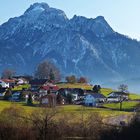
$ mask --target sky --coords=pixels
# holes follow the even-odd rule
[[[22,15],[25,11],[30,5],[36,2],[44,2],[48,3],[50,7],[52,7],[63,10],[66,14],[68,18],[72,18],[75,15],[85,16],[89,18],[94,18],[100,15],[104,16],[107,21],[114,30],[118,32],[126,35],[130,37],[135,39],[140,40],[140,17],[139,19],[140,11],[140,0],[0,0],[0,24],[4,23],[4,22],[8,21],[9,18],[13,18],[13,17]]]

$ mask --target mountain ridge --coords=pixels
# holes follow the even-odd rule
[[[100,81],[102,82],[112,80],[121,80],[128,79],[139,76],[140,66],[139,57],[140,51],[140,42],[137,41],[118,33],[112,29],[103,16],[99,16],[94,19],[81,16],[74,16],[70,19],[68,19],[64,12],[61,10],[50,7],[48,4],[42,3],[35,3],[28,8],[21,16],[9,19],[8,21],[0,26],[0,53],[1,51],[0,59],[1,71],[6,68],[14,68],[18,73],[23,74],[32,74],[38,64],[42,61],[46,59],[51,59],[59,68],[62,72],[62,75],[76,74],[77,76],[83,75],[87,77],[92,81]]]

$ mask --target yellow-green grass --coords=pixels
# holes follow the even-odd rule
[[[86,90],[90,90],[94,87],[90,85],[89,84],[81,83],[73,83],[75,84],[67,83],[61,83],[63,84],[58,84],[56,85],[60,88],[81,88]]]
[[[112,91],[116,91],[110,88],[102,88],[101,91],[102,94],[107,97],[109,93],[114,92]],[[140,100],[140,95],[132,93],[129,94],[129,99],[132,100]]]
[[[57,106],[58,111],[59,109],[59,114],[75,114],[79,116],[81,115],[81,113],[87,114],[92,113],[96,113],[96,112],[103,116],[111,116],[118,115],[127,114],[131,114],[127,112],[118,111],[114,111],[107,109],[100,108],[88,107],[84,107],[80,105],[65,105],[63,106]],[[8,107],[14,106],[18,108],[23,109],[25,111],[25,115],[29,115],[30,114],[34,111],[38,112],[36,111],[43,109],[42,107],[27,106],[26,103],[22,102],[12,102],[4,101],[0,101],[0,112],[4,110],[6,108],[10,108]],[[47,107],[46,110],[48,109]]]
[[[102,88],[101,91],[102,94],[107,97],[109,93],[113,92],[114,91],[110,88]]]
[[[59,107],[60,111],[58,115],[57,114],[56,119],[62,118],[68,116],[68,119],[72,122],[77,122],[81,120],[83,117],[83,119],[87,119],[90,115],[98,114],[99,116],[97,117],[101,116],[102,119],[105,120],[108,118],[113,117],[115,118],[121,116],[129,116],[127,117],[134,115],[134,113],[132,112],[127,112],[112,110],[100,108],[88,107],[86,107],[78,105],[67,105],[65,106]]]
[[[23,102],[17,102],[3,101],[1,99],[0,104],[0,112],[7,108],[14,106],[15,107],[20,108],[20,109],[25,111],[25,115],[27,115],[31,113],[35,110],[41,109],[39,107],[29,106],[25,105],[27,104]]]
[[[140,100],[140,95],[136,94],[133,94],[133,93],[129,95],[129,98],[132,100]]]
[[[134,102],[136,101],[131,102],[129,101],[125,101],[127,102],[123,102],[122,105],[122,109],[127,110],[136,108],[136,106],[140,103],[138,102]],[[115,109],[119,109],[120,107],[120,103],[110,103],[108,104],[104,104],[104,107]]]
[[[98,113],[102,116],[104,117],[107,116],[124,115],[122,114],[131,114],[131,113],[119,111],[115,111],[107,109],[101,108],[90,107],[86,107],[78,105],[65,105],[67,106],[62,106],[61,109],[62,109],[61,112],[66,113],[74,113],[79,114],[79,115],[83,113],[86,114],[94,113]]]
[[[16,91],[17,91],[25,89],[29,89],[30,87],[30,85],[28,84],[23,84],[25,85],[20,85],[16,86],[11,90]]]

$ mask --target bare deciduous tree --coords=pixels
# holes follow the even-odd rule
[[[30,119],[33,123],[33,125],[36,130],[38,139],[43,140],[51,139],[51,138],[55,137],[55,135],[53,131],[52,132],[53,128],[54,126],[55,128],[54,119],[55,115],[59,112],[58,111],[54,109],[46,110],[47,109],[43,109],[38,112],[39,113],[33,112]]]
[[[50,61],[46,60],[44,61],[39,64],[35,73],[35,77],[39,79],[49,79],[49,80],[57,82],[60,81],[61,78],[59,69]]]
[[[15,75],[15,71],[11,69],[5,69],[2,73],[2,78],[5,78],[10,79]]]
[[[69,83],[76,83],[77,81],[76,76],[74,75],[70,75],[72,76],[68,76],[64,79]]]
[[[80,77],[78,80],[79,83],[87,83],[88,82],[86,77]]]
[[[128,92],[128,86],[124,84],[120,84],[122,85],[119,85],[118,90],[121,92]]]
[[[128,92],[128,86],[124,84],[121,84],[118,88],[118,89],[121,93],[120,98],[120,110],[122,110],[122,106],[124,99],[123,94],[129,93]]]

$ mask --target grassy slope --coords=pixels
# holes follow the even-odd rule
[[[101,93],[107,97],[107,95],[113,91],[112,89],[106,88],[102,88],[101,91]],[[140,95],[132,93],[130,93],[129,98],[132,100],[140,100]]]
[[[87,114],[94,113],[96,112],[105,117],[106,116],[113,116],[127,114],[133,114],[131,113],[126,112],[114,111],[110,110],[101,108],[85,107],[78,105],[66,105],[64,106],[60,106],[56,107],[58,108],[60,113],[59,113],[60,115],[67,114],[74,114],[78,116],[80,116],[82,113]],[[0,112],[6,108],[9,108],[10,106],[14,106],[18,108],[23,109],[25,111],[25,115],[29,115],[30,114],[34,111],[35,111],[38,112],[36,111],[43,109],[40,107],[34,107],[26,106],[26,104],[24,103],[19,103],[17,102],[15,103],[3,101],[0,101]]]
[[[72,84],[68,83],[69,84],[61,83],[63,84],[58,84],[56,85],[60,87],[58,88],[81,88],[87,90],[92,90],[93,86],[86,84],[76,83]],[[23,88],[27,89],[31,87],[30,86],[29,84],[24,84],[26,85],[21,85],[14,87],[13,91],[22,90]],[[112,89],[108,88],[102,88],[101,91],[102,94],[106,96],[113,91]],[[130,94],[129,98],[133,100],[135,100],[140,99],[140,95],[134,94]]]
[[[0,100],[0,112],[4,110],[6,108],[10,108],[8,107],[14,106],[18,108],[20,108],[24,110],[26,114],[28,114],[35,110],[40,109],[39,107],[34,107],[26,106],[26,104],[22,102],[16,102],[4,101]]]
[[[61,83],[63,84],[58,84],[56,85],[60,87],[58,88],[81,88],[87,90],[92,90],[93,86],[92,86],[85,84],[77,83],[71,84],[67,83],[69,84]],[[111,88],[102,88],[101,91],[101,93],[107,97],[107,95],[113,91]],[[131,93],[130,94],[129,98],[132,100],[135,100],[140,99],[140,95]]]
[[[19,91],[23,89],[29,89],[30,87],[30,85],[29,84],[26,84],[22,85],[16,86],[11,90],[15,91]]]
[[[74,113],[78,115],[79,116],[83,111],[86,114],[93,112],[97,112],[104,116],[111,116],[125,114],[131,114],[127,112],[114,111],[106,109],[100,108],[96,108],[84,107],[76,105],[65,105],[67,106],[62,106],[58,107],[60,110],[60,114],[67,113]],[[25,110],[25,111],[27,115],[31,113],[33,112],[31,111],[35,111],[43,109],[39,107],[32,107],[26,106],[26,103],[13,103],[4,101],[0,101],[0,112],[4,109],[10,107],[12,105],[13,107],[13,105],[24,110]],[[79,88],[88,89],[92,89],[92,86],[86,84],[82,84],[76,83],[78,84],[59,84],[57,85],[61,88],[67,88],[65,87],[74,88]],[[126,102],[128,103],[123,103],[123,107],[127,109],[130,108],[135,107],[137,103],[135,102],[130,102],[132,103]],[[109,95],[107,94],[111,92],[114,90],[106,88],[102,88],[100,92],[106,96]],[[105,104],[105,107],[114,108],[119,108],[119,104]],[[132,94],[130,94],[130,98],[133,99],[140,99],[140,95]]]
[[[123,109],[128,110],[126,109],[131,109],[135,108],[138,104],[140,102],[136,102],[132,101],[134,102],[123,102],[122,107]],[[108,104],[104,104],[105,107],[115,109],[119,109],[120,107],[120,103],[110,103]]]
[[[113,91],[112,89],[106,88],[102,88],[101,91],[102,94],[107,97],[107,95]]]
[[[69,82],[68,84],[62,83],[63,84],[58,84],[56,85],[60,88],[81,88],[87,90],[91,90],[93,87],[91,85],[78,83],[70,84]]]
[[[136,94],[130,94],[129,97],[130,99],[135,100],[140,100],[140,95]]]

